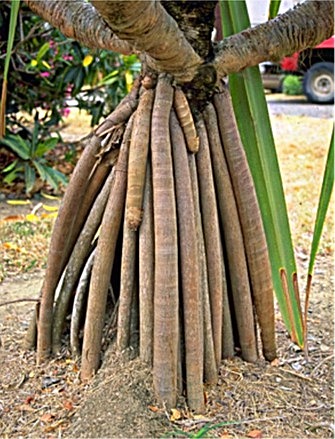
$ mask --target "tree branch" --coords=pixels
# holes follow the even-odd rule
[[[130,44],[117,38],[92,5],[81,0],[60,1],[50,0],[24,0],[31,10],[42,18],[61,31],[66,37],[71,38],[88,47],[98,49],[106,49],[126,55],[135,52]]]
[[[179,28],[175,20],[169,15],[161,4],[155,0],[138,0],[130,2],[126,0],[92,0],[93,5],[105,20],[110,27],[120,39],[127,41],[138,50],[147,53],[146,59],[147,65],[155,71],[171,73],[181,82],[186,82],[192,80],[195,74],[197,67],[202,63],[202,59],[196,53],[185,37],[183,33]]]
[[[265,61],[277,61],[286,56],[298,51],[315,46],[333,35],[334,29],[334,8],[333,1],[325,0],[316,1],[314,0],[308,0],[294,8],[270,21],[224,39],[218,44],[214,63],[219,77],[240,71],[247,67],[254,66]]]

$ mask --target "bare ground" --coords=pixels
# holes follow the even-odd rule
[[[62,437],[66,438],[135,437],[163,437],[175,431],[174,437],[181,437],[180,431],[193,434],[205,425],[227,424],[210,431],[210,437],[329,438],[334,436],[333,387],[333,261],[331,257],[324,257],[319,260],[309,314],[309,353],[308,357],[289,341],[281,319],[277,316],[278,351],[279,355],[278,362],[271,364],[261,360],[255,364],[244,363],[238,358],[223,363],[220,369],[218,385],[205,388],[207,402],[206,411],[195,416],[188,411],[183,398],[175,413],[167,412],[156,404],[152,389],[152,380],[150,370],[136,358],[129,361],[132,352],[117,354],[112,347],[106,351],[103,366],[90,386],[80,383],[78,364],[69,357],[66,352],[48,364],[35,366],[35,354],[23,350],[23,340],[31,312],[31,306],[24,303],[11,305],[1,314],[0,337],[1,382],[0,387],[0,436],[9,438],[20,437]],[[40,275],[27,279],[18,279],[14,286],[29,295],[30,287],[36,292],[41,280]],[[9,281],[1,285],[1,293],[8,291]]]
[[[205,388],[207,402],[205,414],[190,414],[182,397],[175,412],[167,412],[156,404],[152,389],[151,371],[137,359],[129,360],[136,353],[117,354],[111,346],[105,353],[102,367],[91,385],[83,385],[79,379],[79,366],[66,351],[46,365],[35,366],[35,353],[23,350],[23,340],[32,311],[33,304],[29,302],[14,303],[0,308],[0,437],[96,438],[101,437],[165,437],[169,435],[194,437],[203,426],[214,426],[208,433],[208,437],[326,438],[334,437],[333,384],[334,380],[333,281],[334,268],[333,249],[333,213],[326,226],[321,252],[318,257],[309,312],[309,357],[290,342],[280,317],[277,315],[278,362],[270,364],[261,360],[255,364],[244,363],[238,358],[221,364],[218,385]],[[302,275],[307,271],[307,260],[317,193],[328,140],[320,139],[320,130],[329,131],[330,120],[322,124],[316,119],[308,119],[306,125],[301,118],[291,118],[288,128],[282,116],[273,120],[275,136],[280,139],[280,156],[292,225],[296,246],[299,270]],[[0,302],[25,298],[37,298],[42,279],[43,271],[12,276],[7,270],[7,278],[0,285]],[[12,210],[0,203],[2,217],[12,214]],[[29,206],[19,208],[22,216],[29,212]],[[300,149],[299,139],[304,139],[304,149]],[[306,280],[301,276],[301,287]]]

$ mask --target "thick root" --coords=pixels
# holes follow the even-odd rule
[[[168,76],[160,75],[157,79],[138,81],[130,95],[95,131],[73,176],[54,230],[38,320],[37,346],[39,361],[51,350],[58,352],[69,331],[71,351],[75,357],[81,356],[81,376],[83,380],[90,379],[99,367],[102,345],[114,338],[120,351],[133,347],[130,351],[152,366],[155,391],[160,401],[170,408],[176,405],[178,394],[186,391],[189,407],[198,412],[204,408],[203,382],[214,383],[218,380],[218,369],[223,358],[230,358],[240,351],[243,358],[254,362],[258,357],[256,325],[261,329],[263,355],[270,360],[275,357],[273,302],[269,272],[264,273],[268,258],[258,207],[251,179],[238,135],[227,90],[221,89],[219,97],[214,97],[215,107],[210,103],[201,115],[192,114],[187,98],[180,89],[174,89]],[[29,346],[34,345],[35,319],[30,327]],[[55,290],[61,279],[59,294],[54,304]],[[66,324],[70,313],[72,322]]]

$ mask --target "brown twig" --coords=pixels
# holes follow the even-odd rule
[[[23,302],[40,302],[40,298],[32,299],[34,298],[23,298],[21,299],[15,299],[10,301],[2,302],[0,303],[0,307],[5,306],[16,303]]]

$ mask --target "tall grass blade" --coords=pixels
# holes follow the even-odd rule
[[[8,74],[9,66],[11,55],[14,39],[18,13],[20,6],[20,0],[11,0],[11,10],[9,32],[7,44],[7,49],[5,61],[3,80],[1,97],[0,110],[0,139],[4,137],[5,131],[5,118],[6,102],[7,92]]]
[[[266,101],[260,74],[258,66],[246,69],[241,73],[230,75],[229,82],[235,112],[241,137],[254,181],[262,215],[269,251],[275,292],[283,319],[292,339],[302,347],[304,342],[302,316],[297,281],[296,266],[283,188]],[[221,1],[222,30],[225,36],[239,32],[244,29],[250,27],[250,23],[246,6],[244,1]]]
[[[312,276],[316,256],[319,244],[326,215],[328,209],[333,188],[334,184],[334,129],[333,127],[332,135],[327,158],[319,200],[318,208],[316,216],[315,224],[312,242],[310,258],[308,270],[308,274]]]
[[[314,266],[319,244],[326,215],[329,205],[334,183],[334,127],[333,129],[329,149],[323,179],[315,223],[310,256],[306,289],[304,319],[305,341],[307,337],[307,316],[309,304]]]
[[[271,0],[269,5],[269,9],[268,18],[269,20],[275,18],[278,14],[280,8],[281,2],[281,0]]]

